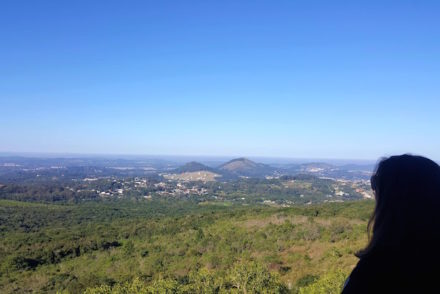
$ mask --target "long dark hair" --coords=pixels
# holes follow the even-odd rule
[[[355,255],[362,258],[379,250],[392,254],[406,254],[410,252],[421,254],[431,249],[440,250],[440,168],[438,164],[431,160],[424,157],[405,154],[398,156],[393,156],[383,159],[379,162],[371,179],[371,185],[375,194],[376,202],[375,208],[368,224],[369,244]]]

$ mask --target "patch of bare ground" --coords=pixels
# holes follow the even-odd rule
[[[18,292],[22,291],[25,293],[32,293],[34,288],[35,289],[41,289],[46,285],[47,285],[49,281],[49,277],[47,275],[43,274],[36,274],[32,275],[29,275],[21,278],[26,281],[26,286],[27,284],[28,289],[24,289],[19,286],[19,290]],[[18,291],[16,289],[12,289],[11,293],[16,292]],[[21,281],[17,284],[19,285],[24,281]]]
[[[305,255],[307,254],[309,258],[313,260],[320,259],[328,248],[328,244],[321,242],[308,242],[307,244],[301,245],[295,245],[289,248],[282,253],[281,256],[286,256],[290,254],[296,254],[294,253]]]
[[[208,171],[197,171],[195,172],[186,172],[179,174],[166,174],[163,176],[167,179],[175,180],[190,181],[216,181],[216,178],[220,176],[221,175]]]
[[[308,218],[305,216],[297,215],[299,216],[285,216],[277,214],[269,217],[263,218],[261,218],[249,219],[238,224],[241,226],[247,228],[262,228],[270,224],[280,225],[281,224],[286,223],[284,222],[289,221],[293,224],[302,224],[307,222]]]
[[[341,223],[353,225],[360,225],[365,223],[364,221],[357,219],[352,219],[340,217],[334,217],[330,218],[314,218],[314,222],[324,226],[329,226],[336,223]]]
[[[346,253],[335,259],[325,258],[331,250],[336,250],[342,247],[337,244],[330,247],[328,243],[318,242],[308,242],[301,245],[295,245],[289,248],[280,254],[280,258],[284,264],[294,264],[294,267],[287,273],[280,278],[286,283],[296,283],[301,278],[307,275],[321,275],[323,274],[333,267],[346,271],[350,271],[355,265],[358,259],[352,254],[348,254]],[[296,257],[294,262],[290,261],[294,257]]]
[[[239,226],[250,229],[256,229],[263,228],[270,224],[279,225],[284,223],[288,221],[294,225],[303,224],[310,222],[309,217],[301,215],[286,216],[280,214],[276,214],[271,216],[263,218],[254,218],[245,220],[238,224]],[[326,227],[335,224],[342,223],[340,224],[359,225],[366,223],[362,220],[356,219],[352,219],[340,217],[326,218],[314,217],[313,222]]]

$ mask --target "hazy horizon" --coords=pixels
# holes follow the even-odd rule
[[[104,159],[123,159],[131,160],[154,159],[172,160],[184,163],[192,161],[211,162],[223,162],[238,158],[246,158],[263,163],[283,164],[322,162],[339,165],[348,164],[369,165],[377,163],[380,158],[398,154],[390,154],[375,158],[324,158],[320,157],[316,158],[310,157],[290,157],[243,155],[190,155],[168,154],[124,154],[102,153],[68,153],[24,152],[0,152],[0,157],[6,158],[13,157],[47,159],[91,158]],[[436,161],[438,159],[430,158]]]

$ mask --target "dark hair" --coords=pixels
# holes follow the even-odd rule
[[[356,254],[360,259],[378,250],[392,254],[406,254],[410,252],[417,254],[425,252],[430,248],[437,250],[440,246],[440,168],[438,164],[431,160],[424,157],[405,154],[398,156],[393,156],[383,159],[379,162],[371,179],[371,186],[375,193],[376,205],[368,224],[369,244],[362,250]]]

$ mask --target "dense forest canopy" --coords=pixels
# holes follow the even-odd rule
[[[4,293],[33,291],[48,292],[66,291],[70,293],[103,293],[133,290],[149,293],[154,289],[168,289],[168,293],[192,293],[202,289],[208,293],[234,292],[243,293],[265,292],[282,293],[305,293],[314,287],[334,287],[333,291],[339,291],[341,284],[357,260],[352,254],[366,243],[365,229],[367,220],[373,206],[373,201],[363,201],[300,206],[285,208],[279,207],[208,204],[189,201],[134,200],[107,202],[90,202],[75,204],[29,203],[6,200],[0,200],[0,291]]]

